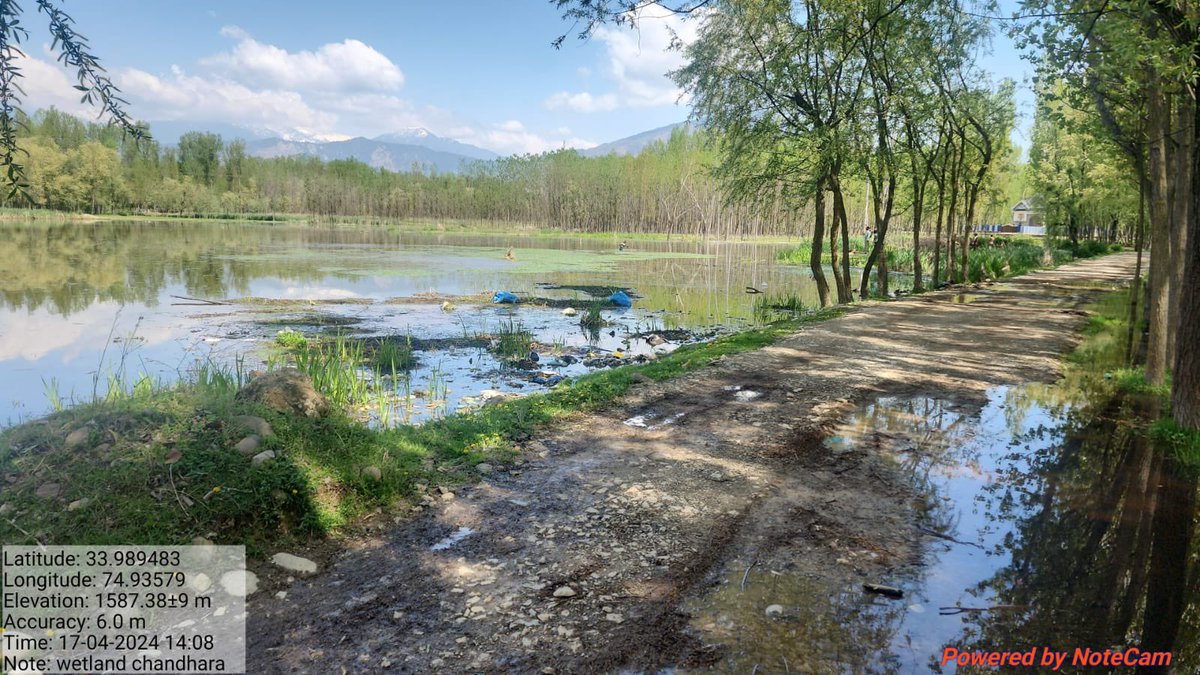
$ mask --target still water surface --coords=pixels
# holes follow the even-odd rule
[[[542,344],[587,345],[602,352],[648,353],[652,347],[628,334],[663,328],[702,329],[735,326],[755,321],[754,299],[744,287],[797,296],[808,306],[816,305],[815,289],[806,270],[773,263],[779,244],[684,241],[636,241],[620,252],[615,239],[411,233],[372,229],[328,228],[200,222],[101,222],[68,225],[4,224],[0,234],[0,426],[48,412],[55,397],[69,404],[104,394],[109,376],[121,372],[128,384],[143,375],[169,383],[206,361],[227,365],[242,357],[247,368],[260,366],[276,331],[291,328],[311,335],[315,332],[443,338],[491,332],[510,319],[529,328]],[[478,350],[450,349],[418,356],[420,364],[410,375],[412,389],[427,388],[433,379],[451,390],[439,413],[451,411],[458,399],[487,388],[524,392],[537,387],[499,371],[497,362]],[[524,298],[589,299],[593,296],[570,287],[629,288],[638,296],[631,311],[605,311],[613,325],[597,336],[584,335],[576,318],[564,317],[556,308],[496,307],[486,303],[494,290],[510,290]],[[441,298],[421,300],[421,294],[467,296],[453,313],[440,310]],[[188,304],[174,295],[239,303],[209,306]],[[586,370],[577,364],[562,373],[572,376]],[[275,301],[313,301],[311,305],[284,305]],[[504,259],[511,246],[514,260]]]

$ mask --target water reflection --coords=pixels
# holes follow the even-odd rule
[[[826,443],[833,454],[867,448],[890,455],[923,497],[918,505],[919,530],[929,539],[927,560],[905,581],[903,602],[875,603],[855,587],[815,593],[812,581],[793,573],[764,577],[742,589],[738,568],[724,584],[695,605],[693,626],[706,638],[731,648],[719,669],[744,672],[755,663],[769,666],[764,672],[781,672],[779,656],[815,655],[814,672],[954,672],[954,664],[939,664],[944,649],[1022,651],[1035,647],[1073,653],[1075,648],[1173,651],[1175,673],[1200,673],[1200,543],[1194,533],[1198,519],[1196,470],[1185,470],[1127,421],[1150,413],[1129,409],[1130,401],[1104,406],[1094,382],[1086,389],[1067,381],[1055,386],[1000,387],[990,390],[982,409],[963,408],[930,397],[882,398],[849,418]],[[767,601],[804,613],[782,624],[761,614]],[[1098,672],[1069,664],[1059,672]]]
[[[386,300],[428,293],[488,297],[497,288],[528,296],[583,300],[592,296],[571,286],[631,288],[639,295],[634,308],[602,332],[582,335],[577,321],[550,311],[516,309],[541,343],[588,344],[604,349],[624,349],[624,333],[653,328],[703,328],[754,322],[754,297],[743,292],[746,285],[795,296],[811,307],[817,299],[806,271],[773,264],[779,244],[684,241],[637,241],[624,253],[610,240],[581,237],[533,237],[399,232],[386,229],[196,222],[99,222],[49,225],[5,223],[0,231],[0,398],[0,425],[44,413],[50,408],[43,392],[51,382],[65,399],[87,399],[95,381],[118,369],[128,382],[144,374],[169,383],[201,360],[228,364],[236,354],[249,351],[252,367],[275,332],[293,320],[302,331],[314,330],[308,323],[319,317],[323,331],[350,321],[361,334],[411,334],[423,338],[442,338],[495,327],[493,310],[462,303],[459,313],[443,314],[436,303],[388,305]],[[486,388],[507,388],[500,377],[474,383],[485,369],[473,354],[425,354],[425,371],[414,373],[414,382],[426,380],[444,359],[455,397]],[[264,318],[247,305],[200,308],[180,305],[176,296],[216,299],[349,300],[360,304],[324,305]],[[120,363],[111,358],[114,338],[136,340],[137,349]],[[515,261],[503,259],[508,247],[515,247]]]

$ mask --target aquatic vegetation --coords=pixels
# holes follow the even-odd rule
[[[768,322],[779,319],[781,315],[794,315],[806,310],[804,303],[799,297],[793,294],[763,294],[756,298],[754,305],[754,315],[759,322]]]
[[[598,302],[594,302],[589,304],[580,318],[579,323],[586,329],[590,328],[597,329],[607,324],[602,315],[602,304]]]
[[[375,342],[370,354],[366,360],[368,366],[381,375],[400,370],[409,370],[415,366],[417,360],[413,351],[411,335],[406,335],[403,342],[391,339],[382,339]]]
[[[279,346],[289,350],[296,350],[308,347],[308,342],[304,335],[298,331],[291,329],[285,329],[278,332],[275,337],[274,342]]]
[[[533,344],[531,332],[520,322],[510,317],[507,321],[499,324],[494,333],[491,351],[502,360],[513,361],[525,358],[529,353]]]

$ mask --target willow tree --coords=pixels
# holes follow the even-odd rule
[[[838,303],[850,302],[849,231],[843,179],[851,157],[847,134],[867,92],[861,44],[879,24],[864,20],[863,5],[825,0],[740,0],[725,2],[706,18],[697,40],[685,51],[689,63],[673,75],[678,83],[693,96],[693,114],[700,123],[714,131],[722,148],[719,170],[737,194],[752,195],[771,188],[780,181],[816,204],[810,267],[820,289],[822,305],[828,303],[828,291],[821,264],[825,231],[825,192],[832,196],[833,221],[830,231],[830,250]],[[838,262],[838,243],[841,248],[841,267]]]

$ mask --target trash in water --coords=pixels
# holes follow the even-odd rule
[[[616,291],[609,296],[609,302],[618,307],[625,307],[627,308],[632,306],[632,299],[623,291]]]
[[[529,378],[534,383],[549,386],[554,386],[563,380],[564,376],[551,371],[539,371]]]
[[[518,302],[518,299],[516,295],[507,291],[496,291],[492,298],[492,303],[499,304],[514,304]]]
[[[440,551],[445,550],[464,539],[475,532],[467,527],[461,527],[435,544],[431,547],[430,551]]]
[[[761,396],[760,392],[749,390],[739,390],[735,392],[734,397],[737,401],[748,402],[756,399]]]
[[[871,583],[863,583],[862,586],[864,591],[883,595],[887,597],[896,599],[903,598],[904,595],[902,590],[895,587]]]
[[[627,426],[645,428],[647,427],[646,418],[642,415],[638,415],[622,421]]]

